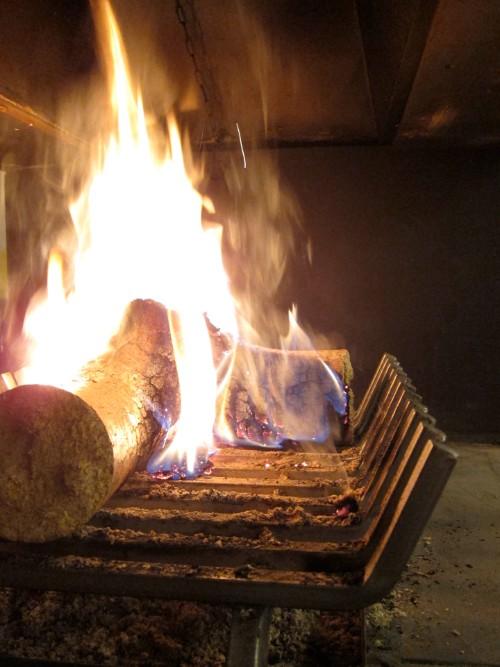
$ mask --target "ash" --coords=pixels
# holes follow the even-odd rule
[[[48,592],[22,592],[0,588],[0,655],[41,661],[50,660],[93,665],[127,665],[185,667],[221,667],[225,665],[230,633],[231,609],[195,603]],[[362,664],[361,643],[362,617],[359,612],[328,613],[312,611],[274,609],[270,637],[269,665],[280,667],[314,667],[318,665],[344,667],[355,667]]]
[[[198,667],[225,665],[224,647],[229,640],[230,609],[182,602],[46,592],[42,593],[22,592],[4,589],[0,596],[0,653],[38,660],[54,660],[95,665],[192,665]]]

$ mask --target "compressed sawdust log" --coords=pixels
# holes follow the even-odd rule
[[[224,404],[225,426],[220,430],[222,439],[242,443],[274,447],[284,440],[320,441],[328,434],[330,427],[326,406],[328,401],[342,414],[346,386],[351,382],[353,374],[348,351],[344,349],[311,351],[284,351],[260,347],[240,345],[236,349],[231,380],[223,398]],[[338,379],[331,375],[325,366],[337,372]]]
[[[154,438],[160,427],[157,418],[166,408],[174,420],[179,407],[178,384],[166,310],[159,304],[152,301],[135,301],[131,305],[121,330],[114,338],[109,352],[90,364],[83,372],[84,385],[74,393],[50,386],[28,385],[17,387],[0,395],[0,537],[25,542],[43,542],[67,535],[88,520],[124,481],[131,472],[145,463],[150,454]]]

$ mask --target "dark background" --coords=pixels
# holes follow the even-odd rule
[[[295,281],[300,314],[317,330],[340,333],[339,341],[349,347],[357,379],[354,388],[363,391],[382,352],[395,353],[443,428],[462,433],[499,433],[498,385],[499,295],[497,250],[500,203],[500,154],[493,150],[464,149],[430,150],[384,147],[282,149],[279,162],[303,208],[306,228],[313,240],[313,271]]]

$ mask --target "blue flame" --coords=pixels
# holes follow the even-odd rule
[[[246,344],[240,341],[238,347],[241,355],[237,365],[238,373],[234,375],[233,350],[223,355],[218,371],[219,387],[228,387],[224,397],[225,420],[217,421],[214,431],[214,442],[236,446],[249,446],[265,450],[282,449],[289,441],[324,443],[330,435],[329,405],[343,419],[349,410],[347,389],[340,375],[326,364],[315,351],[307,347],[308,355],[300,354],[309,343],[302,330],[299,337],[295,328],[295,339],[290,335],[287,344],[292,350],[272,350]],[[168,412],[149,407],[161,427],[155,443],[154,452],[147,465],[148,472],[162,479],[191,479],[208,472],[211,466],[210,459],[215,450],[206,447],[199,453],[193,471],[189,471],[185,461],[179,459],[175,448],[168,450],[175,437],[176,426]],[[224,422],[224,428],[218,428]]]
[[[243,372],[239,382],[232,387],[227,403],[226,416],[231,432],[224,431],[219,434],[228,445],[244,445],[267,449],[281,449],[286,441],[325,442],[331,433],[328,415],[329,404],[340,417],[345,417],[348,407],[348,398],[346,388],[340,376],[317,356],[276,356],[272,352],[246,346],[247,359],[242,362],[247,362],[253,371]],[[245,376],[256,372],[258,381],[253,388],[243,386]]]

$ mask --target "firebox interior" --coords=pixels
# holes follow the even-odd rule
[[[494,0],[466,3],[453,0],[298,2],[176,0],[122,1],[114,3],[138,78],[150,81],[143,98],[160,128],[166,126],[165,107],[175,98],[179,118],[191,136],[193,152],[206,160],[207,174],[202,186],[223,218],[245,209],[232,203],[226,172],[238,165],[238,176],[248,183],[258,156],[271,156],[294,191],[303,211],[305,231],[312,240],[314,267],[309,268],[310,247],[304,244],[291,263],[290,278],[277,297],[287,304],[293,298],[314,329],[329,333],[330,346],[348,347],[356,373],[351,387],[355,396],[349,434],[338,452],[294,449],[276,452],[223,449],[203,477],[171,483],[135,474],[86,525],[64,540],[38,546],[0,542],[0,583],[20,589],[42,589],[204,601],[235,606],[229,665],[265,664],[271,606],[328,609],[362,608],[387,594],[399,576],[455,464],[455,456],[396,357],[382,353],[388,348],[400,359],[445,429],[481,439],[497,439],[498,330],[495,320],[496,265],[493,240],[497,232],[500,108],[499,65],[500,5]],[[84,156],[87,126],[99,113],[101,98],[89,91],[80,127],[67,128],[58,121],[61,100],[102,75],[98,61],[90,10],[87,0],[15,1],[0,2],[0,234],[0,300],[3,314],[7,296],[15,308],[0,330],[1,392],[6,391],[25,351],[12,342],[12,330],[19,332],[30,297],[46,280],[46,258],[32,252],[42,240],[50,248],[69,228],[55,157],[61,149]],[[257,424],[263,441],[277,435],[253,414],[239,431],[243,441],[251,439]],[[246,277],[260,274],[251,249],[237,270]],[[5,419],[0,431],[8,439],[15,425]],[[147,408],[146,402],[131,409],[133,421]],[[253,202],[244,212],[257,213]]]

